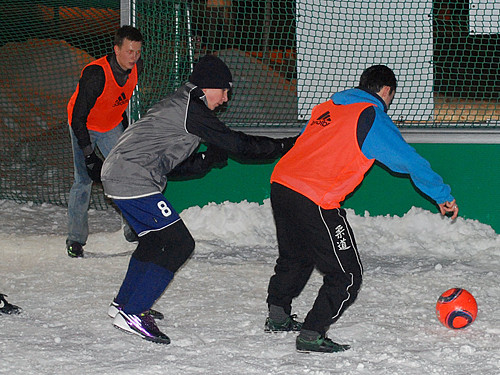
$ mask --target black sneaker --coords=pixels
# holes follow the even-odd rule
[[[0,294],[0,312],[6,314],[12,315],[13,314],[20,314],[22,310],[21,308],[15,305],[8,303],[5,298],[8,295]]]
[[[113,324],[116,327],[130,333],[137,335],[146,340],[157,343],[166,344],[170,344],[170,338],[159,330],[153,317],[148,313],[142,313],[137,315],[131,314],[126,314],[124,311],[120,310],[114,319]]]
[[[83,245],[77,242],[74,242],[67,244],[67,255],[73,258],[83,257],[84,256]]]
[[[127,226],[125,226],[124,229],[124,236],[127,242],[134,243],[134,242],[138,242],[139,238],[135,231],[131,228]]]
[[[110,304],[107,312],[109,317],[114,318],[115,318],[119,311],[123,310],[123,305],[120,305],[113,300]],[[150,308],[149,313],[153,318],[157,320],[161,320],[164,319],[164,314],[160,312]]]
[[[285,321],[280,323],[277,322],[268,317],[265,323],[265,332],[273,332],[296,331],[300,331],[302,327],[303,323],[295,320],[295,318],[298,316],[294,314],[287,317]]]
[[[320,335],[315,339],[311,340],[307,340],[303,338],[299,335],[296,340],[296,349],[301,352],[322,352],[326,353],[341,352],[350,349],[350,345],[344,345],[333,342],[333,341],[325,336]]]

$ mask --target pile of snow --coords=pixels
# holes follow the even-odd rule
[[[348,352],[332,354],[303,354],[295,351],[295,333],[267,334],[262,330],[268,309],[265,302],[268,280],[272,274],[277,251],[274,226],[269,200],[261,204],[247,202],[214,204],[186,209],[181,215],[197,243],[194,255],[180,270],[155,307],[167,316],[157,324],[173,341],[167,346],[153,344],[115,329],[106,314],[107,306],[118,289],[135,246],[123,240],[119,215],[112,211],[90,211],[91,236],[86,246],[87,258],[71,260],[65,253],[66,212],[64,208],[48,205],[17,204],[9,201],[0,201],[0,293],[9,294],[8,301],[23,307],[23,314],[15,316],[0,315],[0,372],[11,374],[161,374],[381,374],[466,374],[497,375],[500,367],[500,320],[497,313],[500,309],[498,274],[500,263],[500,236],[489,226],[476,221],[458,218],[455,222],[419,208],[412,208],[403,216],[360,216],[348,209],[348,217],[354,230],[365,270],[363,284],[358,299],[328,332],[332,339],[352,346]],[[474,295],[479,307],[478,319],[466,329],[454,331],[441,326],[435,315],[435,304],[440,294],[451,287],[463,287]],[[303,320],[321,284],[321,275],[315,272],[301,295],[294,302],[293,311]]]

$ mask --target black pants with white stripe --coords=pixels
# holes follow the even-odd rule
[[[271,202],[276,226],[279,254],[275,268],[275,274],[271,277],[268,289],[267,303],[282,307],[290,315],[292,300],[300,294],[309,279],[314,268],[318,269],[323,276],[323,282],[312,308],[305,318],[303,328],[325,334],[331,324],[335,322],[356,298],[362,282],[363,270],[352,230],[346,218],[345,209],[325,210],[304,196],[280,184],[274,183],[271,186]]]

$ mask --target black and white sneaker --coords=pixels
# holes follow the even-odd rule
[[[132,314],[126,314],[124,311],[120,310],[114,319],[113,324],[115,327],[130,333],[137,335],[146,340],[157,343],[166,344],[170,344],[170,338],[159,330],[153,317],[147,312],[136,315]]]
[[[119,311],[123,310],[123,305],[119,305],[114,299],[109,305],[107,313],[109,317],[114,318],[115,318]],[[153,318],[157,320],[161,320],[164,319],[164,314],[160,312],[150,308],[149,313]]]
[[[22,310],[21,308],[15,305],[8,303],[6,299],[4,298],[8,296],[0,293],[0,312],[6,314],[12,315],[13,314],[20,314]]]

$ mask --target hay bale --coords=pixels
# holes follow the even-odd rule
[[[0,48],[4,57],[0,70],[0,132],[13,139],[35,137],[42,132],[50,130],[67,122],[67,114],[66,107],[69,100],[76,87],[82,68],[95,59],[83,51],[78,49],[61,40],[31,39],[25,42],[9,42]]]

